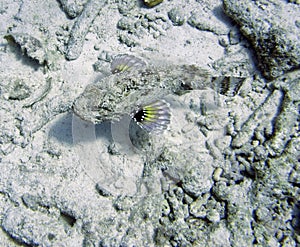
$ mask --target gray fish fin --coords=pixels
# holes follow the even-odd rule
[[[143,60],[132,55],[124,54],[119,54],[121,55],[117,55],[113,60],[111,64],[111,72],[114,74],[132,70],[133,69],[144,69],[142,68],[146,67],[146,63]]]

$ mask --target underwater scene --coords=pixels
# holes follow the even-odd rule
[[[269,0],[257,1],[235,0],[42,0],[3,0],[0,5],[1,34],[0,57],[0,168],[0,246],[67,246],[74,247],[101,246],[105,247],[184,246],[225,247],[274,246],[300,247],[300,11],[300,1]]]

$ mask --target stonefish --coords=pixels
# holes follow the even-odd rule
[[[170,121],[170,111],[168,103],[162,100],[166,95],[191,90],[203,90],[208,88],[217,89],[220,94],[235,94],[243,78],[213,76],[205,70],[201,69],[194,65],[147,65],[143,60],[131,55],[117,55],[111,64],[111,74],[95,83],[89,84],[81,95],[74,101],[73,110],[78,116],[84,120],[97,124],[107,120],[113,121],[117,121],[125,114],[129,115],[143,128],[149,132],[154,132],[163,130],[167,128]]]

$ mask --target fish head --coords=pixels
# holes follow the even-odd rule
[[[115,99],[119,99],[109,91],[99,87],[99,84],[89,84],[86,88],[82,94],[74,101],[73,108],[74,113],[84,120],[97,124],[109,120],[115,121],[120,119],[120,112],[116,111],[116,106],[120,103]]]

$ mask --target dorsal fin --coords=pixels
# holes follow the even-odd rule
[[[134,56],[133,55],[121,54],[122,55],[117,55],[114,59],[111,64],[111,72],[114,74],[132,70],[133,69],[141,69],[145,67],[146,67],[146,63],[141,59]]]

